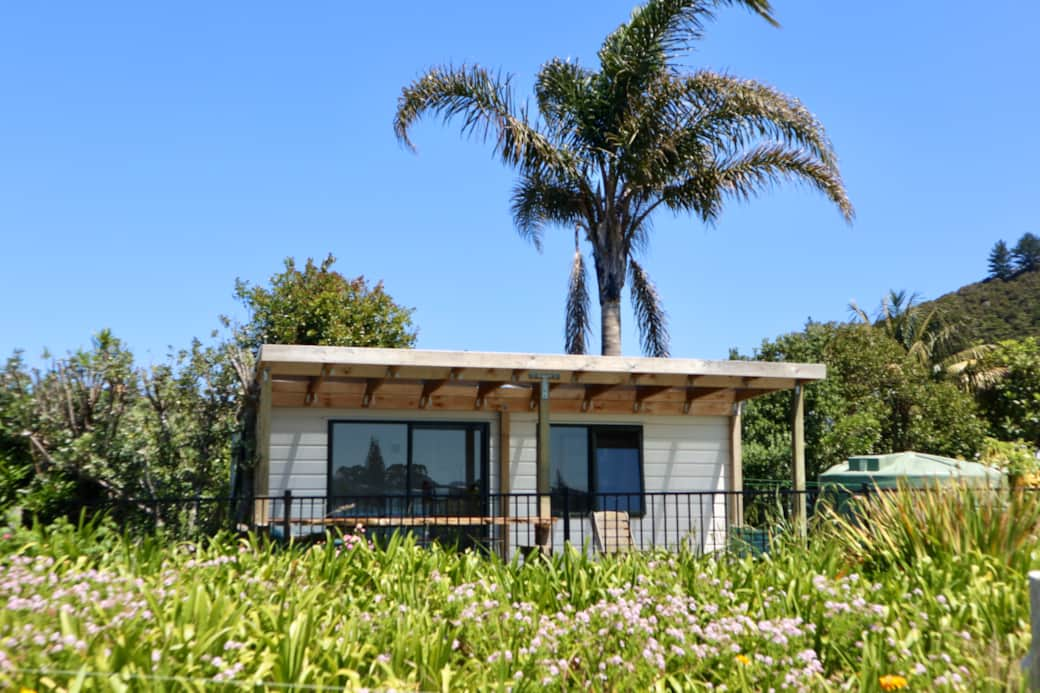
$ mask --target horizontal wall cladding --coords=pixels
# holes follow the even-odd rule
[[[328,468],[328,426],[330,421],[366,420],[412,422],[449,421],[479,421],[489,423],[491,489],[497,482],[497,414],[490,412],[449,412],[405,410],[399,411],[357,409],[287,408],[272,408],[271,417],[269,495],[280,495],[290,488],[296,496],[326,495]]]
[[[633,415],[625,417],[585,415],[578,417],[554,418],[552,424],[614,425],[640,425],[643,430],[644,483],[646,492],[724,490],[726,482],[725,471],[729,458],[729,417],[668,416],[662,417]],[[537,436],[537,417],[526,413],[511,417],[511,489],[517,492],[536,491]]]
[[[326,495],[327,471],[328,422],[339,420],[429,421],[481,421],[489,424],[490,477],[489,486],[494,493],[498,487],[498,432],[496,412],[471,412],[338,410],[303,408],[274,408],[271,418],[271,453],[269,494],[276,496],[290,488],[297,497]],[[725,417],[677,417],[572,415],[553,419],[553,423],[594,425],[598,424],[639,425],[643,428],[644,480],[646,492],[723,490],[726,486],[726,470],[729,458],[729,419]],[[725,529],[725,499],[706,496],[681,501],[680,509],[648,499],[646,516],[632,519],[632,531],[637,545],[687,543],[704,551],[714,547],[713,535]],[[526,412],[510,414],[510,489],[516,493],[533,493],[536,489],[536,414]],[[573,517],[570,523],[570,540],[578,545],[592,536],[587,518]],[[523,525],[512,528],[514,544],[533,544],[532,527]],[[520,502],[526,507],[514,507],[511,514],[537,514],[536,504]],[[553,544],[563,544],[563,522],[554,524]],[[320,507],[303,513],[320,517]],[[278,508],[273,508],[272,516],[280,515]]]
[[[614,425],[640,425],[643,431],[644,484],[646,492],[725,490],[730,450],[728,417],[662,416],[610,416],[585,415],[553,418],[552,424]],[[724,496],[702,495],[665,500],[661,497],[648,496],[645,516],[630,520],[633,539],[637,546],[675,546],[681,543],[695,550],[710,551],[717,547],[726,530],[726,500]],[[537,436],[537,416],[525,413],[511,417],[511,489],[516,492],[534,492],[536,488]],[[592,540],[591,526],[586,518],[572,517],[569,525],[571,542],[579,546]],[[512,543],[523,546],[534,542],[530,528],[521,526],[513,529]],[[556,521],[553,531],[553,545],[560,546],[564,541],[564,522]]]

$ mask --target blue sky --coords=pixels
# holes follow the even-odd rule
[[[413,132],[419,155],[406,152],[393,137],[391,121],[400,88],[434,64],[476,62],[514,74],[519,93],[526,94],[542,62],[557,55],[592,65],[603,36],[628,17],[633,0],[503,3],[457,0],[451,3],[67,3],[0,4],[0,296],[0,356],[22,347],[33,358],[46,347],[57,354],[89,343],[91,333],[109,326],[146,364],[218,327],[218,314],[242,315],[232,296],[235,277],[261,283],[281,268],[282,258],[336,255],[340,272],[382,281],[395,300],[414,309],[421,348],[551,352],[562,349],[562,311],[573,233],[554,229],[541,255],[515,234],[507,208],[513,177],[480,142],[461,140],[457,127],[424,121]],[[1030,1],[863,3],[775,0],[779,31],[737,9],[724,10],[686,62],[764,81],[802,99],[827,126],[859,217],[850,228],[820,196],[797,188],[778,189],[747,205],[731,204],[715,229],[689,219],[660,215],[643,264],[656,281],[669,312],[674,356],[724,359],[730,346],[749,352],[764,338],[799,329],[807,319],[845,319],[850,298],[872,308],[890,287],[933,297],[983,277],[993,242],[1037,231],[1040,96],[1035,45],[1040,5]],[[624,314],[624,353],[639,354],[631,313]]]

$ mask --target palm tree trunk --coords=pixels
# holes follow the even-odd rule
[[[600,302],[601,312],[601,353],[605,356],[621,356],[621,331],[620,298],[610,300],[602,297]]]

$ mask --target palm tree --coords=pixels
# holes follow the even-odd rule
[[[718,219],[726,199],[746,200],[778,182],[801,181],[825,194],[850,222],[854,212],[842,183],[833,149],[819,121],[799,102],[762,83],[704,70],[682,75],[675,62],[693,40],[699,39],[716,6],[741,5],[775,25],[769,0],[650,0],[604,40],[598,54],[599,71],[554,58],[538,72],[535,86],[536,116],[514,101],[510,76],[495,75],[478,66],[434,68],[402,90],[394,123],[397,138],[410,148],[409,128],[426,113],[462,120],[462,134],[493,138],[495,154],[520,173],[511,202],[516,229],[540,250],[543,231],[548,224],[574,228],[589,245],[596,275],[601,316],[602,354],[621,355],[620,300],[627,280],[646,354],[668,356],[668,331],[658,292],[635,257],[648,244],[653,214],[661,208],[693,215],[709,225]],[[565,334],[569,353],[584,353],[590,324],[584,262],[579,244],[571,274]]]
[[[981,368],[982,357],[996,349],[995,345],[983,344],[965,347],[960,337],[959,325],[937,303],[921,304],[919,294],[890,289],[887,295],[882,298],[880,306],[873,320],[854,300],[849,305],[850,312],[864,324],[877,326],[901,346],[912,360],[929,370],[938,378],[944,378],[954,381],[965,391],[973,393],[991,386],[1004,375],[1000,368]]]

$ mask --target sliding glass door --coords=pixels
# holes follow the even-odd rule
[[[329,478],[330,512],[348,505],[346,501],[354,499],[356,509],[364,498],[372,499],[364,506],[374,509],[376,497],[383,497],[383,512],[390,514],[449,514],[456,515],[481,514],[488,494],[488,427],[487,423],[455,422],[442,423],[335,421],[329,425]]]

